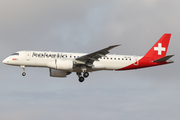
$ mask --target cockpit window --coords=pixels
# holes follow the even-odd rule
[[[19,53],[14,53],[11,55],[19,55]]]

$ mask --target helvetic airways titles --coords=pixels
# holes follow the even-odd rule
[[[62,53],[53,54],[49,53],[44,52],[46,53],[39,53],[33,52],[32,57],[33,57],[46,58],[44,57],[49,58],[49,57],[52,58],[60,58],[67,57],[67,55]]]

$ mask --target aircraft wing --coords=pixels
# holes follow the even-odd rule
[[[119,45],[113,45],[111,46],[110,46],[101,50],[95,52],[82,56],[81,56],[77,58],[76,58],[74,62],[76,63],[74,64],[84,64],[90,67],[94,66],[93,65],[93,62],[96,61],[100,61],[98,59],[102,57],[106,57],[106,53],[107,54],[110,52],[108,51],[118,46],[121,46]]]

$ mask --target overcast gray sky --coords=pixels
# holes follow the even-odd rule
[[[167,120],[171,119],[176,120],[180,120],[180,77],[179,70],[180,66],[178,62],[180,61],[179,53],[180,13],[180,1],[174,0],[0,0],[0,59],[1,61],[8,56],[13,53],[20,50],[37,50],[73,52],[81,52],[90,53],[108,46],[116,44],[121,44],[123,45],[112,50],[111,53],[133,55],[144,55],[161,36],[165,33],[172,33],[168,54],[174,54],[176,55],[172,58],[176,63],[163,66],[138,70],[117,72],[107,71],[97,72],[91,73],[84,83],[79,83],[76,75],[72,74],[66,78],[53,78],[49,77],[49,70],[42,68],[26,68],[27,76],[21,77],[22,70],[18,67],[7,66],[1,63],[0,86],[0,119],[5,120],[44,120],[55,119],[77,120],[81,119],[92,120],[107,120],[111,119],[118,120]]]

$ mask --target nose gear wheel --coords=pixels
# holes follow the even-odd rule
[[[22,76],[25,76],[27,74],[24,72],[23,71]]]
[[[20,66],[23,70],[22,76],[25,76],[26,74],[25,70],[25,66],[23,65],[21,66]]]

